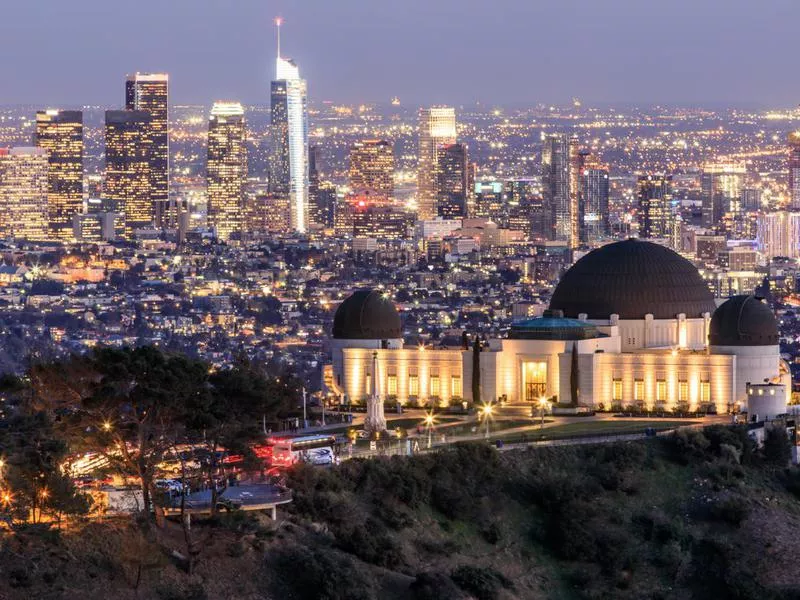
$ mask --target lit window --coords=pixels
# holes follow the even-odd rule
[[[612,399],[615,401],[621,401],[623,393],[623,383],[621,378],[614,378],[613,381]]]
[[[684,380],[679,380],[678,385],[678,398],[679,402],[689,402],[689,388],[688,381]]]
[[[667,397],[667,384],[666,380],[660,379],[656,383],[656,400],[661,402],[666,401]]]
[[[461,398],[463,394],[462,381],[461,376],[452,376],[451,379],[451,396],[455,398]]]
[[[434,397],[440,397],[440,380],[439,376],[430,376],[430,395]]]
[[[700,386],[700,401],[704,403],[710,402],[711,398],[710,397],[710,381],[701,381]]]
[[[392,375],[388,375],[387,380],[387,394],[390,396],[396,396],[398,392],[397,376],[393,374]]]
[[[775,395],[775,390],[773,389],[770,390],[770,395]]]
[[[634,382],[634,400],[639,401],[644,400],[644,381],[641,379],[636,379]]]
[[[371,374],[367,373],[365,376],[365,392],[367,395],[371,394],[372,390],[371,381]]]
[[[419,379],[417,375],[410,375],[408,380],[409,388],[409,396],[415,397],[419,396]]]

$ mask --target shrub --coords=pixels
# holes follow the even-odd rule
[[[749,515],[750,511],[750,507],[746,499],[740,496],[735,496],[731,495],[720,500],[713,504],[710,510],[710,516],[714,519],[725,522],[738,527]]]
[[[159,600],[207,600],[208,596],[202,584],[196,582],[190,583],[184,587],[180,586],[176,583],[172,582],[163,582],[155,588]]]
[[[501,573],[490,567],[478,567],[463,565],[454,570],[451,574],[452,580],[462,589],[468,592],[474,596],[479,600],[494,600],[499,597],[500,591],[505,588],[509,589],[513,588],[513,583]]]
[[[730,446],[736,449],[739,454],[738,462],[742,464],[750,464],[755,451],[755,444],[748,434],[746,426],[731,426],[718,424],[707,427],[702,431],[710,443],[710,451],[718,456],[725,456],[726,452],[724,446]]]
[[[767,463],[777,466],[784,467],[788,464],[791,459],[791,444],[786,431],[785,427],[771,427],[766,430],[765,434],[763,450],[764,457]]]
[[[703,431],[692,429],[683,428],[677,430],[665,439],[669,457],[674,461],[680,464],[688,464],[691,459],[702,458],[705,456],[711,445],[709,439],[704,435]]]
[[[800,498],[800,469],[794,468],[785,470],[782,480],[787,490],[795,496],[795,497]]]
[[[339,548],[354,555],[368,563],[393,568],[407,564],[400,546],[388,532],[383,524],[375,518],[369,517],[366,522],[335,528],[334,533]]]
[[[415,600],[464,600],[466,596],[450,577],[443,573],[431,572],[419,573],[414,581],[409,588]]]
[[[264,565],[274,573],[271,582],[275,596],[295,600],[372,600],[378,597],[376,583],[370,572],[357,564],[351,557],[320,546],[306,547],[293,544],[273,548],[266,556]]]

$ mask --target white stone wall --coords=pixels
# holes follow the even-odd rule
[[[408,404],[410,395],[409,384],[411,376],[416,376],[418,383],[417,403],[426,404],[431,400],[431,377],[439,377],[439,405],[448,406],[453,399],[452,391],[453,377],[461,377],[462,399],[468,394],[471,381],[465,380],[462,365],[462,350],[452,350],[407,348],[387,349],[355,348],[342,348],[341,352],[342,358],[343,388],[353,404],[363,403],[368,393],[367,386],[367,374],[371,374],[373,353],[377,352],[378,373],[376,379],[378,395],[385,400],[389,400],[388,379],[390,375],[396,377],[397,385],[397,393],[395,399],[402,404]]]
[[[780,372],[780,353],[779,346],[710,346],[709,351],[716,354],[735,355],[737,359],[736,378],[734,394],[736,402],[746,405],[747,395],[747,383],[760,384],[779,376]]]
[[[619,320],[614,314],[609,320],[588,320],[599,327],[616,326],[620,340],[621,351],[628,352],[648,348],[684,348],[696,350],[704,349],[707,345],[710,316],[702,318],[687,318],[682,314],[673,319],[654,319],[648,314],[645,319],[631,320]]]
[[[635,380],[642,380],[644,385],[643,405],[648,408],[660,408],[671,409],[679,403],[679,385],[682,380],[688,382],[688,407],[693,410],[701,406],[701,382],[706,381],[710,382],[710,402],[716,406],[718,412],[725,412],[734,398],[736,361],[737,356],[686,351],[678,352],[644,352],[613,354],[597,354],[594,370],[596,395],[593,399],[595,407],[602,403],[606,409],[617,403],[613,398],[613,379],[622,379],[623,392],[621,404],[625,406],[635,406]],[[665,379],[667,391],[665,401],[659,407],[656,388],[658,379]]]

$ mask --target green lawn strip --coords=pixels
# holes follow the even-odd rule
[[[580,437],[622,434],[643,433],[647,427],[651,427],[659,431],[667,430],[696,423],[695,421],[606,421],[571,423],[550,427],[545,429],[514,433],[504,437],[502,431],[490,431],[490,437],[501,437],[505,442],[530,441],[561,439]]]

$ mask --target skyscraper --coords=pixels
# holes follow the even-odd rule
[[[545,137],[542,150],[542,176],[543,202],[545,214],[545,226],[550,240],[560,240],[567,241],[571,247],[577,246],[577,240],[573,236],[574,232],[573,221],[573,200],[571,196],[571,168],[570,152],[571,148],[570,139],[566,134],[550,134]]]
[[[160,228],[176,226],[175,210],[170,210],[169,201],[169,113],[168,74],[155,74],[137,73],[126,78],[126,108],[130,110],[145,111],[150,115],[149,129],[150,145],[150,159],[151,195],[155,225]]]
[[[672,197],[671,176],[663,175],[645,175],[638,178],[638,193],[640,237],[645,238],[666,238],[671,236],[673,225],[671,201]]]
[[[154,217],[154,205],[151,192],[152,179],[150,173],[151,161],[150,154],[152,129],[150,125],[150,112],[133,110],[111,110],[105,112],[105,181],[104,196],[115,202],[124,216],[126,239],[132,239],[136,229],[152,228]]]
[[[209,121],[207,155],[207,188],[209,225],[214,228],[217,238],[221,240],[229,240],[232,234],[241,234],[244,202],[244,190],[247,174],[244,109],[241,104],[236,102],[216,102],[212,108]]]
[[[582,213],[583,217],[582,240],[592,245],[609,236],[609,174],[608,169],[596,164],[589,166],[585,165],[581,177],[582,194],[581,192],[583,208]]]
[[[418,179],[417,201],[418,205],[418,218],[424,220],[434,218],[437,214],[437,183],[436,172],[437,150],[441,145],[452,144],[456,143],[456,125],[455,112],[452,107],[433,107],[420,109],[419,116]]]
[[[777,211],[768,213],[759,213],[757,219],[757,238],[758,248],[769,261],[777,257],[799,258],[800,254],[800,212]]]
[[[792,210],[800,210],[800,131],[795,131],[788,134],[789,155],[788,160],[789,182],[789,208]]]
[[[704,227],[718,231],[731,231],[733,222],[741,215],[741,190],[743,186],[746,173],[746,165],[742,163],[724,162],[726,163],[706,163],[701,174],[702,204],[702,223]]]
[[[336,201],[336,186],[330,182],[322,180],[322,170],[321,147],[317,145],[310,145],[309,150],[309,223],[322,228],[332,228],[334,224],[334,209]]]
[[[364,194],[381,198],[387,201],[394,197],[394,157],[392,144],[384,140],[364,140],[354,143],[350,150],[349,159],[349,184],[352,192],[357,195]]]
[[[36,112],[35,145],[48,151],[48,219],[51,238],[68,241],[73,238],[72,218],[74,214],[81,212],[83,203],[83,119],[81,111],[46,110]]]
[[[48,178],[49,166],[47,152],[44,148],[28,147],[19,147],[8,149],[0,149],[0,238],[19,238],[37,241],[48,239]]]
[[[462,218],[467,216],[468,197],[471,191],[469,186],[470,170],[467,145],[462,143],[455,143],[439,146],[437,150],[436,174],[437,180],[437,215],[446,218]]]
[[[271,84],[271,132],[273,144],[273,150],[271,158],[270,189],[275,192],[289,194],[291,229],[302,234],[307,231],[309,216],[308,196],[309,188],[308,122],[307,115],[307,83],[300,76],[298,67],[294,61],[282,57],[280,51],[280,31],[281,21],[278,19],[278,45],[276,65],[276,78]]]

